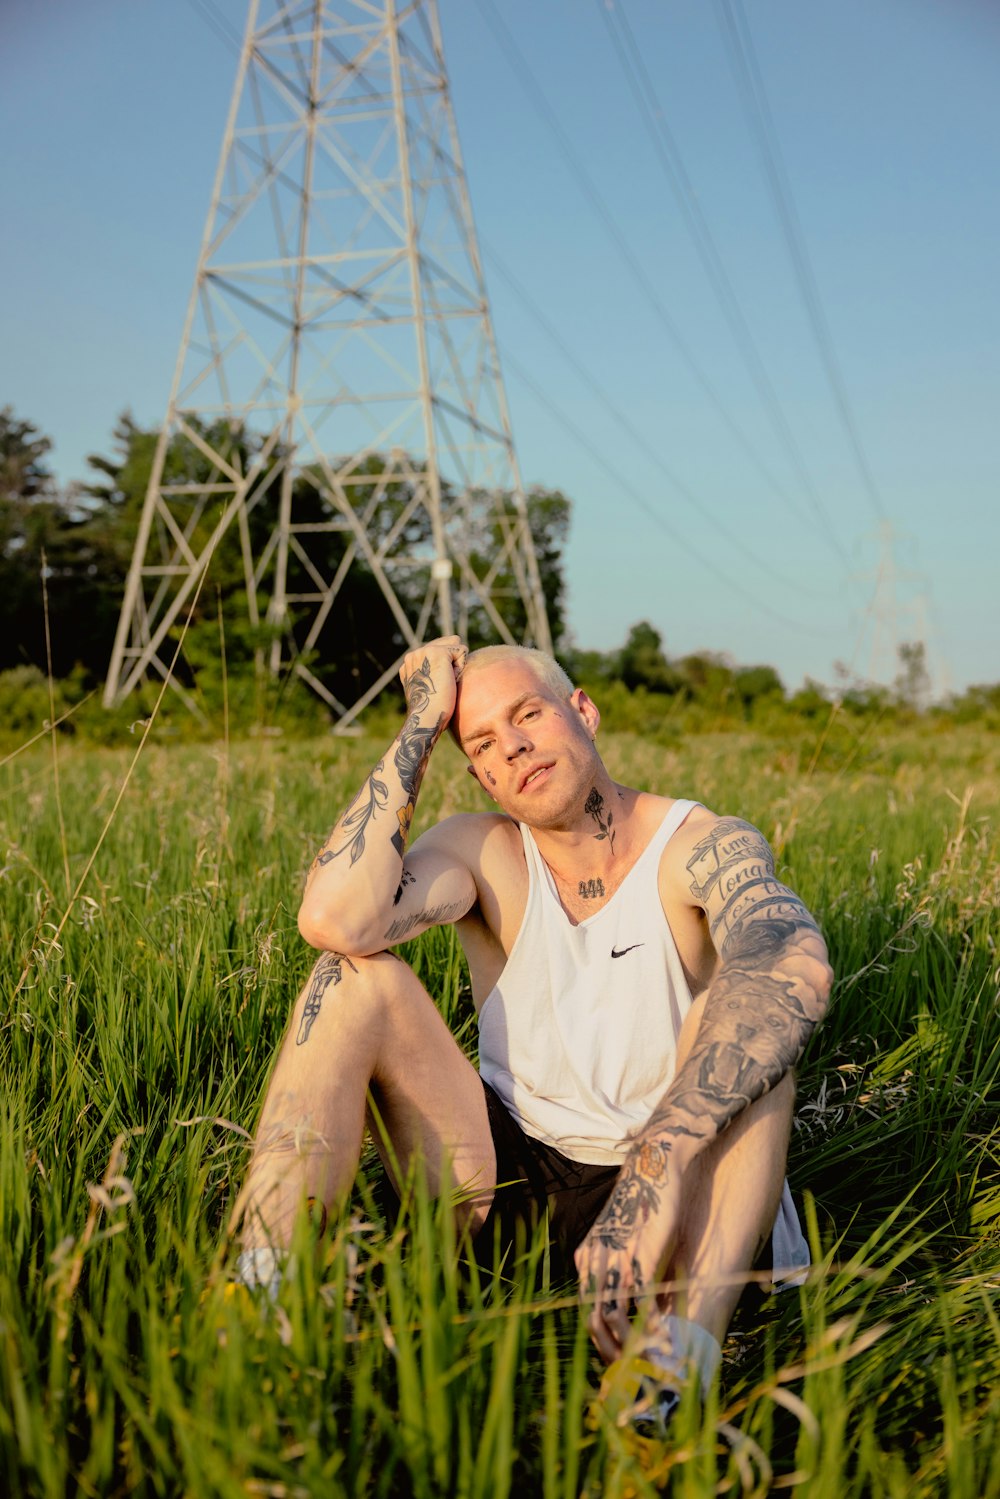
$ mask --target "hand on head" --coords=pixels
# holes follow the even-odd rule
[[[406,654],[401,667],[400,675],[409,711],[420,715],[429,708],[434,717],[444,714],[444,722],[448,721],[454,711],[457,694],[457,681],[468,655],[466,644],[455,634],[429,641]]]

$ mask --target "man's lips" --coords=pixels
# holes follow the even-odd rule
[[[529,769],[521,778],[518,785],[518,791],[522,792],[540,783],[552,769],[552,764],[548,763]]]

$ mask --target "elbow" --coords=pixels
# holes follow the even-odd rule
[[[307,894],[300,907],[297,918],[298,930],[305,942],[317,950],[337,952],[352,957],[364,957],[385,947],[384,940],[371,941],[371,934],[352,929],[350,925],[316,902],[309,899]]]
[[[813,1025],[819,1025],[827,1013],[835,977],[834,972],[827,959],[825,945],[822,955],[811,956],[808,961],[808,972],[802,976],[810,994],[809,1006]]]

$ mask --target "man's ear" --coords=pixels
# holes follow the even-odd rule
[[[575,688],[570,698],[570,704],[583,720],[591,739],[595,738],[600,722],[600,713],[596,704],[582,688]]]

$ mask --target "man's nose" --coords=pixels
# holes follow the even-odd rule
[[[501,743],[504,756],[508,760],[514,760],[521,754],[526,752],[529,747],[529,741],[527,737],[519,728],[511,726],[502,737]]]

